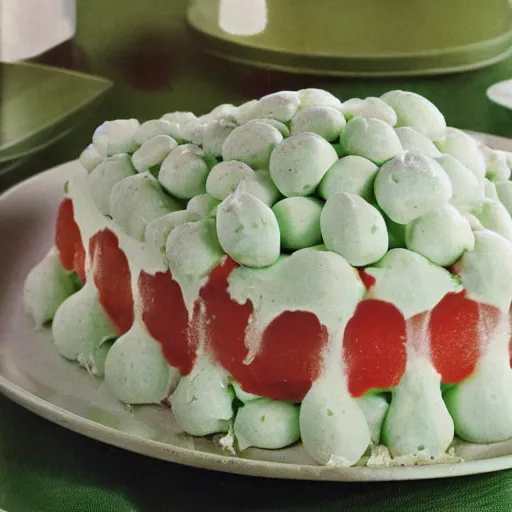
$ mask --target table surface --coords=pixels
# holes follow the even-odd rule
[[[493,474],[432,481],[359,484],[313,483],[260,479],[204,471],[150,459],[99,443],[66,430],[38,417],[0,396],[0,507],[10,512],[69,511],[152,511],[240,510],[291,511],[481,511],[499,512],[512,509],[512,470]],[[184,21],[186,0],[152,0],[150,10],[145,2],[124,2],[122,11],[117,0],[78,0],[77,52],[72,62],[89,71],[116,80],[114,89],[101,106],[91,111],[79,128],[50,148],[31,158],[8,174],[0,175],[0,191],[35,173],[73,158],[89,142],[93,128],[105,118],[134,117],[144,120],[174,110],[192,110],[200,114],[222,102],[239,102],[277,90],[310,87],[326,88],[341,98],[377,96],[390,89],[408,89],[424,94],[438,105],[445,115],[449,125],[512,137],[512,113],[489,102],[484,93],[492,83],[512,77],[512,58],[483,70],[462,74],[423,78],[398,78],[373,80],[314,77],[264,71],[236,65],[205,55],[196,47]]]

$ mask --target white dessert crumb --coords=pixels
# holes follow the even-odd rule
[[[343,468],[352,466],[353,464],[351,463],[346,459],[340,456],[332,455],[332,453],[329,459],[326,464],[326,467],[331,468],[339,468],[343,467]]]
[[[382,467],[408,466],[421,465],[444,464],[460,463],[465,461],[461,457],[457,456],[453,447],[446,452],[439,455],[433,456],[428,452],[424,451],[413,454],[400,456],[393,458],[390,453],[388,448],[383,445],[372,445],[371,454],[366,465],[373,468]]]
[[[78,354],[77,358],[77,362],[78,362],[80,366],[84,367],[88,374],[93,378],[97,377],[98,376],[98,372],[96,366],[95,366],[93,361],[88,360],[88,358],[83,354]]]
[[[236,456],[237,454],[234,443],[235,443],[235,439],[234,432],[231,426],[227,434],[223,436],[216,439],[217,442],[223,451],[227,451],[231,456]]]

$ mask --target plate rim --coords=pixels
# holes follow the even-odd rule
[[[149,457],[194,467],[251,476],[286,479],[352,482],[368,482],[404,480],[420,480],[462,476],[492,472],[512,468],[512,454],[458,463],[444,463],[402,467],[398,466],[371,468],[359,466],[345,468],[306,464],[289,463],[254,459],[212,453],[179,446],[125,432],[77,414],[40,397],[0,374],[0,392],[10,399],[31,412],[62,427],[94,440]],[[57,182],[59,187],[61,178],[80,163],[76,160],[72,160],[31,177],[0,194],[0,203],[12,198],[21,190],[35,185],[41,181]]]

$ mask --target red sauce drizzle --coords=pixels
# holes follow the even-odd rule
[[[85,252],[79,228],[74,218],[74,210],[72,200],[66,197],[61,203],[59,207],[56,223],[55,242],[61,264],[66,270],[76,272],[81,282],[85,284]]]
[[[345,329],[343,345],[344,349],[344,357],[347,369],[349,392],[356,397],[362,396],[366,392],[374,388],[388,389],[397,385],[405,370],[406,362],[406,324],[403,316],[395,306],[383,301],[372,299],[366,299],[359,303],[353,316],[349,321]]]
[[[142,300],[142,319],[149,332],[162,346],[163,352],[169,364],[176,368],[184,375],[188,374],[192,369],[196,358],[197,338],[189,333],[189,322],[188,313],[179,284],[173,278],[172,274],[169,270],[151,275],[142,271],[139,277],[138,285]]]
[[[133,300],[131,285],[131,277],[127,257],[119,247],[117,236],[110,230],[106,228],[96,233],[89,241],[89,248],[92,264],[94,282],[98,290],[100,303],[122,335],[130,329],[134,321]]]
[[[273,320],[264,332],[259,352],[250,364],[243,364],[248,352],[245,346],[245,330],[254,308],[249,301],[242,305],[235,302],[229,297],[227,279],[232,270],[238,266],[234,261],[228,258],[224,264],[216,268],[210,275],[208,282],[200,292],[205,304],[208,321],[208,339],[210,351],[219,362],[240,384],[245,391],[281,400],[301,401],[315,380],[320,374],[321,353],[327,342],[328,336],[326,328],[320,324],[315,315],[309,312],[296,311],[283,313]]]
[[[371,275],[366,273],[363,268],[360,268],[356,270],[358,270],[359,276],[365,287],[368,292],[372,287],[373,287],[376,282],[376,279]]]

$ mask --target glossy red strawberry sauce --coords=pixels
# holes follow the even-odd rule
[[[89,251],[92,263],[92,272],[95,285],[98,290],[99,300],[109,317],[117,327],[121,335],[127,332],[132,326],[134,319],[134,306],[131,285],[131,276],[127,258],[125,254],[119,247],[117,236],[110,229],[103,229],[95,234],[89,241]]]
[[[78,225],[75,221],[73,204],[71,199],[67,198],[60,203],[56,222],[55,239],[55,243],[59,256],[60,262],[64,269],[76,272],[81,282],[85,284],[85,251]]]

